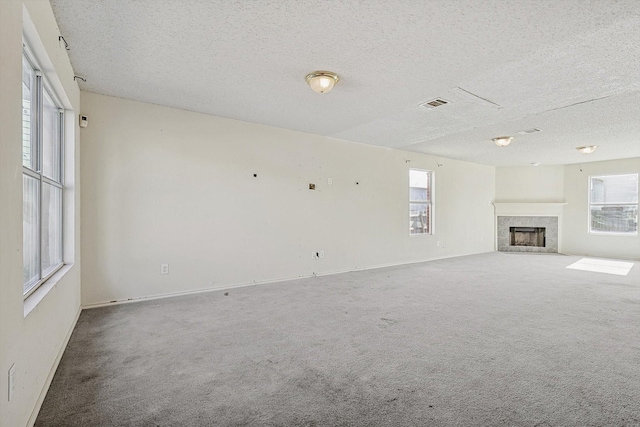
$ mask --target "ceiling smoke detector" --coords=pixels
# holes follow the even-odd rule
[[[517,132],[520,135],[524,135],[539,132],[542,130],[538,128],[531,128],[529,129],[528,129]]]
[[[440,98],[437,98],[430,101],[420,104],[418,105],[421,107],[431,110],[444,105],[448,104],[450,102]]]
[[[577,150],[584,154],[590,154],[594,152],[598,147],[597,145],[593,145],[589,146],[584,146],[576,147],[576,151]]]

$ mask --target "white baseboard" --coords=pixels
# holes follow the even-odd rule
[[[263,281],[255,281],[244,283],[232,284],[224,286],[211,288],[154,295],[130,298],[126,299],[103,302],[85,305],[81,308],[88,309],[146,301],[208,292],[221,291],[251,286],[283,282],[321,276],[327,276],[357,271],[368,270],[420,263],[464,256],[475,255],[483,253],[496,252],[494,251],[438,257],[421,260],[376,265],[372,266],[356,267],[352,269],[338,270],[335,271],[290,277],[271,279]]]
[[[56,371],[72,334],[74,330],[82,309],[83,308],[79,307],[74,319],[66,335],[62,345],[55,359],[47,378],[34,407],[28,422],[27,427],[33,427],[50,386]]]
[[[585,253],[575,252],[570,252],[564,251],[563,254],[571,256],[579,256],[593,258],[601,258],[614,260],[639,261],[640,261],[640,258],[628,257],[615,257],[608,255],[597,255]]]

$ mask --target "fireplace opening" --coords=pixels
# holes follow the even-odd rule
[[[510,246],[545,247],[545,227],[510,227]]]

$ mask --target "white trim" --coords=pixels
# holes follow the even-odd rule
[[[74,330],[82,310],[82,308],[78,306],[78,310],[72,323],[65,337],[52,366],[34,407],[32,411],[26,427],[32,427],[35,423],[40,410],[55,374],[71,336]]]
[[[633,203],[616,203],[612,202],[602,203],[592,203],[591,199],[592,193],[593,178],[603,178],[613,176],[635,175],[636,179],[636,188],[638,192],[640,192],[640,188],[638,188],[640,174],[636,173],[616,173],[614,174],[588,175],[587,198],[587,233],[594,235],[611,236],[634,237],[638,237],[638,231],[626,233],[620,232],[597,231],[592,230],[592,206],[634,206],[638,209],[640,209],[640,201]]]
[[[620,232],[614,232],[594,231],[589,231],[589,234],[596,235],[610,236],[627,237],[637,237],[638,235],[638,231],[626,233]]]
[[[51,289],[57,285],[57,284],[73,266],[73,264],[63,264],[47,279],[36,288],[29,292],[31,292],[24,300],[23,308],[24,312],[25,319],[31,311],[43,300]]]
[[[168,298],[187,295],[227,290],[252,286],[278,283],[323,276],[328,276],[352,272],[392,267],[415,264],[451,258],[474,255],[493,252],[488,250],[487,252],[481,252],[449,256],[438,257],[420,260],[385,264],[363,267],[356,267],[352,269],[339,270],[322,273],[315,273],[293,277],[248,282],[244,283],[232,284],[225,286],[188,291],[170,293],[116,300],[105,302],[83,305],[81,309],[90,309],[108,306],[117,305]]]
[[[35,111],[35,121],[31,123],[31,131],[35,130],[35,142],[37,157],[36,172],[29,167],[22,166],[23,174],[38,180],[38,280],[29,287],[28,291],[24,292],[25,283],[23,283],[23,293],[25,316],[37,305],[42,298],[36,298],[35,304],[26,300],[41,287],[64,266],[64,235],[65,231],[64,220],[64,165],[65,161],[64,140],[64,115],[59,113],[58,132],[60,139],[60,145],[58,151],[60,172],[59,181],[46,177],[44,171],[44,150],[43,146],[44,116],[43,110],[45,97],[48,97],[58,110],[63,112],[62,103],[57,92],[49,82],[47,77],[43,75],[39,59],[44,56],[35,54],[31,43],[27,39],[26,28],[23,34],[23,42],[22,57],[28,62],[36,77],[34,81],[35,85],[32,90],[35,94],[35,105],[31,104],[31,111]],[[43,213],[46,209],[43,205],[44,184],[59,188],[63,194],[60,207],[60,237],[62,257],[62,262],[45,275],[42,268],[44,248],[43,243]],[[24,74],[24,62],[21,62],[23,72]],[[55,76],[55,71],[48,74]],[[44,292],[45,296],[51,286]],[[32,136],[32,149],[33,147],[33,134]]]
[[[410,204],[423,204],[429,206],[429,232],[421,233],[411,233],[410,229],[408,235],[411,237],[417,236],[435,235],[435,172],[432,170],[416,168],[408,168],[409,184],[408,188],[409,192],[409,219],[410,217]],[[427,172],[428,179],[429,201],[415,201],[411,200],[411,188],[421,188],[419,187],[411,187],[411,171]]]
[[[498,203],[494,202],[493,204],[495,208],[495,214],[501,216],[558,216],[562,214],[564,206],[569,203],[560,203]]]
[[[617,260],[627,260],[631,261],[640,262],[640,257],[636,258],[631,257],[619,256],[612,257],[608,255],[595,255],[592,253],[586,254],[588,253],[576,252],[564,252],[563,255],[572,256],[577,256],[595,258],[603,258]]]

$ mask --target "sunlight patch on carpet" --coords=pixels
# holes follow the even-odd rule
[[[634,265],[634,262],[627,262],[607,260],[601,259],[583,258],[565,268],[594,272],[626,276]]]

